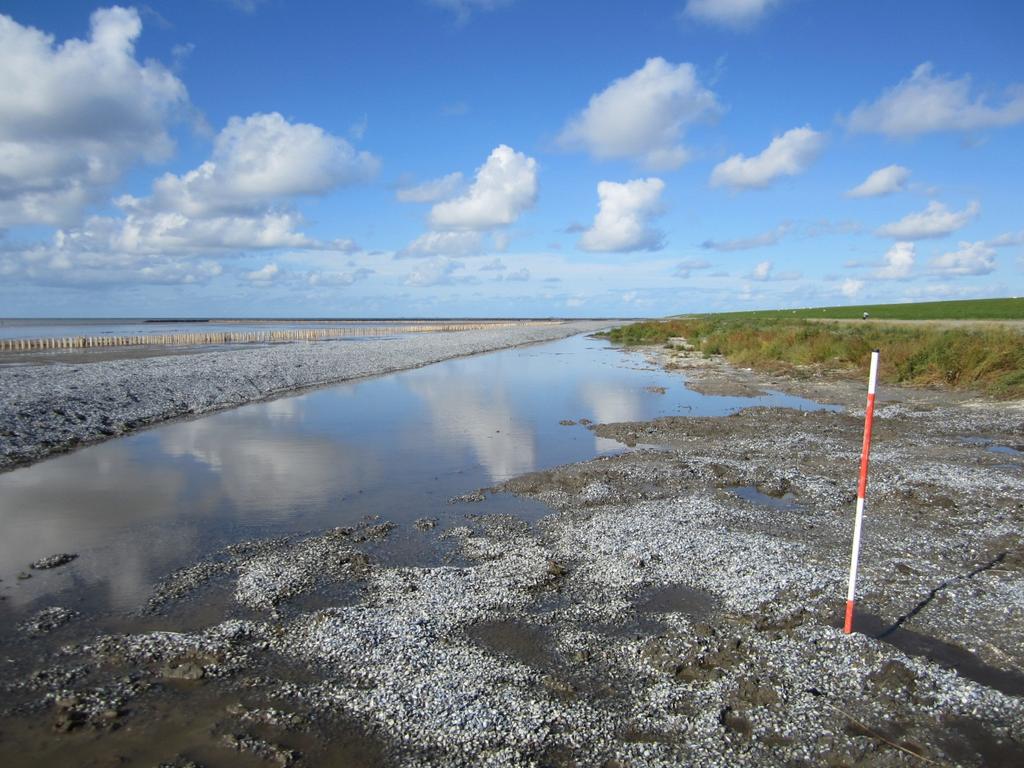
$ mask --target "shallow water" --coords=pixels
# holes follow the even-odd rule
[[[773,496],[765,493],[753,486],[731,486],[726,489],[734,495],[756,506],[776,510],[787,511],[799,508],[799,503],[794,494],[787,492],[780,496]]]
[[[994,453],[998,453],[1013,456],[1024,456],[1024,452],[1019,448],[995,444],[993,444],[988,446],[987,450]]]
[[[143,431],[0,475],[0,610],[11,623],[27,611],[55,604],[94,610],[134,610],[144,603],[155,580],[230,543],[252,538],[321,530],[375,515],[400,523],[399,536],[418,517],[439,517],[441,528],[462,522],[466,513],[511,511],[533,518],[548,511],[539,503],[498,495],[478,504],[447,504],[449,498],[527,472],[623,450],[617,442],[597,437],[584,426],[559,424],[564,420],[606,422],[649,419],[669,415],[723,415],[754,404],[817,409],[815,402],[775,393],[758,398],[704,396],[686,389],[683,378],[650,365],[640,354],[622,352],[603,341],[581,337],[449,361],[409,371],[352,382]],[[18,581],[17,574],[39,557],[66,551],[80,554],[73,563]]]
[[[983,447],[987,451],[993,453],[1001,454],[1014,457],[1024,456],[1024,446],[1012,446],[997,444],[992,439],[977,437],[965,437],[961,442],[968,445],[975,445]]]

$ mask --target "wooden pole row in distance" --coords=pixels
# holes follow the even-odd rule
[[[335,328],[327,328],[240,332],[231,331],[105,336],[78,336],[23,339],[0,339],[0,352],[10,352],[131,346],[162,345],[176,345],[183,346],[205,344],[238,343],[267,343],[293,341],[313,341],[352,336],[385,336],[410,333],[443,332],[453,332],[508,327],[518,325],[545,324],[552,321],[527,321],[523,322],[426,324],[400,326],[350,326]]]

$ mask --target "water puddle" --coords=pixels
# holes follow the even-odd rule
[[[712,593],[682,584],[671,584],[649,590],[641,595],[635,603],[638,613],[647,614],[683,613],[695,620],[708,619],[718,609],[718,600]]]
[[[599,666],[593,666],[588,653],[572,652],[575,663],[569,665],[556,647],[556,640],[550,628],[511,619],[480,622],[467,628],[466,633],[472,642],[489,652],[527,665],[542,674],[541,683],[556,698],[570,700],[582,695],[592,700],[620,697],[625,704],[625,695]]]
[[[963,677],[1012,696],[1024,696],[1024,673],[1000,669],[987,664],[976,655],[964,648],[902,627],[893,627],[892,623],[866,612],[859,612],[855,615],[854,626],[855,631],[893,645],[909,655],[924,657],[943,667],[954,670]]]
[[[467,634],[474,642],[492,652],[521,662],[538,669],[547,670],[555,667],[555,654],[550,650],[551,642],[550,631],[544,627],[511,620],[497,620],[474,624],[467,629]]]
[[[731,486],[726,488],[728,492],[756,506],[776,510],[788,511],[797,509],[801,506],[794,494],[787,492],[780,496],[769,495],[759,490],[754,486]]]
[[[347,383],[185,421],[171,423],[75,451],[0,476],[0,622],[16,623],[25,612],[56,604],[83,610],[135,610],[146,601],[153,584],[165,575],[237,541],[320,531],[375,515],[398,523],[395,552],[419,565],[438,559],[438,533],[464,522],[466,513],[510,513],[533,520],[549,511],[543,505],[513,497],[488,497],[486,502],[449,504],[448,499],[528,472],[626,450],[619,442],[595,436],[586,423],[646,420],[670,415],[722,416],[748,406],[779,406],[812,410],[824,407],[809,400],[774,393],[759,397],[709,397],[687,389],[681,376],[645,364],[641,354],[624,352],[604,340],[580,337],[443,362],[414,370]],[[17,580],[31,561],[60,551],[80,554],[73,563]],[[438,519],[432,536],[413,530],[413,521],[424,516]]]
[[[990,452],[1018,457],[1024,457],[1024,451],[1019,447],[1013,447],[995,444],[991,444],[986,448]]]
[[[962,439],[962,443],[968,445],[975,445],[984,447],[987,452],[1016,457],[1024,457],[1024,446],[1019,445],[1015,446],[1005,445],[999,444],[990,439],[981,437],[968,437]]]
[[[679,583],[647,588],[633,602],[634,609],[624,622],[616,624],[602,624],[595,627],[596,631],[615,637],[640,638],[659,636],[670,630],[664,619],[664,614],[681,613],[698,623],[712,617],[720,607],[718,598],[708,592]]]

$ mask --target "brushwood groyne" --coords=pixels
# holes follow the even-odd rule
[[[160,345],[183,346],[214,344],[271,343],[294,341],[315,341],[348,337],[376,337],[402,335],[412,333],[438,333],[496,329],[522,326],[551,324],[556,321],[512,321],[498,322],[419,324],[384,326],[350,326],[262,331],[214,331],[156,334],[112,335],[88,335],[11,339],[0,339],[0,352],[8,352]]]

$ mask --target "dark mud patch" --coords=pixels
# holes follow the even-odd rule
[[[711,617],[718,611],[719,601],[714,595],[704,590],[697,589],[681,583],[677,583],[651,589],[643,593],[635,602],[635,608],[639,614],[649,614],[682,613],[695,620],[703,620]]]
[[[1004,670],[984,663],[977,655],[962,647],[888,622],[871,613],[860,612],[855,615],[854,631],[895,646],[909,655],[923,657],[943,667],[953,670],[963,677],[1012,696],[1024,697],[1024,674],[1014,670]],[[838,620],[834,626],[841,626]]]
[[[55,734],[55,728],[69,717],[59,704],[48,711],[4,719],[0,725],[0,740],[5,768],[31,768],[42,765],[62,766],[153,765],[201,765],[210,768],[265,768],[271,765],[341,765],[359,768],[384,765],[384,747],[356,726],[333,716],[308,710],[301,704],[243,689],[234,691],[224,686],[173,683],[157,686],[125,706],[112,711],[105,720],[72,720]]]
[[[556,655],[551,648],[552,640],[550,631],[545,627],[512,620],[495,620],[475,624],[467,628],[467,634],[473,642],[491,652],[523,663],[540,670],[549,670],[556,665]]]
[[[944,726],[950,728],[956,735],[942,739],[942,747],[947,754],[959,763],[974,763],[980,758],[981,764],[987,766],[1024,766],[1024,744],[1017,740],[1001,737],[991,732],[981,723],[976,720],[965,717],[950,716],[945,719]]]

